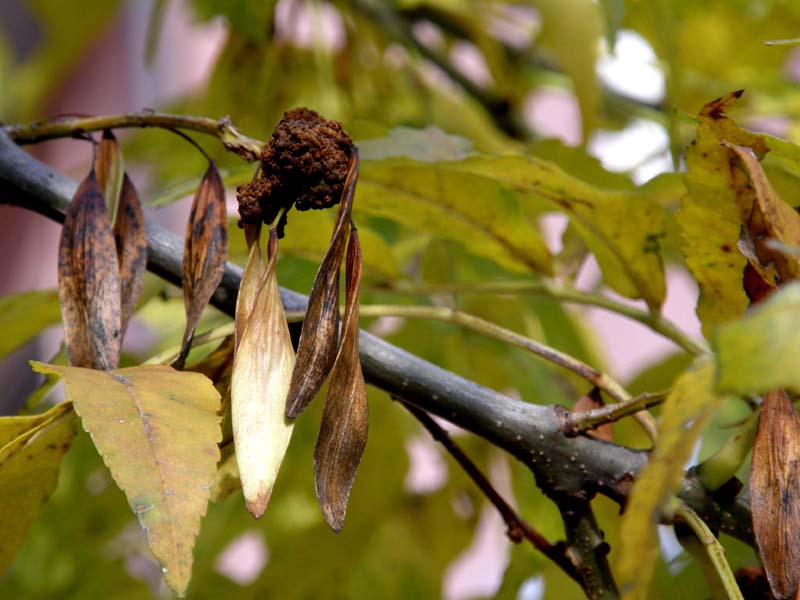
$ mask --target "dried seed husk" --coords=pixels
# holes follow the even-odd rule
[[[95,169],[98,183],[102,191],[105,200],[110,222],[114,227],[118,218],[123,182],[125,177],[123,157],[119,144],[111,130],[106,129],[103,133],[101,140],[97,147],[97,152],[95,160]]]
[[[141,290],[147,265],[148,250],[147,243],[147,234],[143,217],[140,199],[136,190],[128,176],[124,174],[121,189],[117,217],[114,227],[114,233],[118,260],[121,298],[121,336],[124,336],[128,324],[134,312]]]
[[[242,336],[245,325],[252,311],[255,300],[266,266],[263,261],[259,239],[260,235],[260,224],[246,226],[245,233],[248,243],[249,251],[237,296],[237,301],[235,313],[235,340],[237,345]]]
[[[285,414],[292,419],[296,418],[313,399],[322,386],[334,363],[339,345],[339,282],[340,270],[345,248],[345,243],[350,226],[352,206],[359,170],[359,152],[355,148],[331,242],[319,268],[310,294],[306,316],[303,322],[297,353],[297,363],[293,373]]]
[[[360,460],[366,445],[368,430],[368,404],[359,355],[359,287],[361,272],[361,251],[357,232],[354,227],[351,232],[347,258],[347,294],[341,346],[334,364],[323,410],[322,422],[315,449],[314,460],[316,493],[326,522],[335,531],[339,531],[343,525],[349,497]]]
[[[796,592],[800,576],[800,422],[787,393],[783,389],[765,394],[753,450],[749,488],[754,533],[763,563],[773,592],[777,598],[788,598]]]
[[[115,243],[102,192],[93,170],[79,186],[67,210],[60,240],[58,260],[58,273],[59,293],[66,345],[70,366],[109,370],[118,367],[120,351],[120,286]]]
[[[269,260],[258,289],[249,315],[237,314],[237,319],[246,318],[235,353],[231,386],[233,432],[238,466],[247,509],[256,519],[263,515],[291,436],[293,424],[285,418],[285,404],[295,358],[290,336],[278,288],[275,266],[277,250],[277,235],[274,231],[270,231]]]
[[[225,198],[223,184],[215,164],[212,160],[194,197],[186,230],[183,261],[183,292],[187,321],[182,343],[181,353],[173,364],[175,368],[181,369],[189,352],[195,328],[203,310],[210,300],[222,278],[227,258],[227,224]]]

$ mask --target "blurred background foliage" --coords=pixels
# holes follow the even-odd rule
[[[694,135],[694,117],[705,102],[737,88],[748,90],[734,116],[744,124],[800,142],[800,53],[794,44],[765,45],[765,41],[796,37],[800,29],[800,4],[793,0],[552,0],[516,1],[466,0],[192,1],[182,5],[195,21],[222,25],[225,38],[203,85],[154,109],[214,117],[228,115],[245,134],[265,140],[285,110],[302,104],[341,121],[357,142],[386,137],[395,127],[438,128],[455,139],[433,132],[434,162],[444,152],[523,153],[555,163],[573,177],[607,190],[632,190],[655,173],[666,172],[647,192],[667,213],[676,210],[682,193],[680,152]],[[372,422],[370,437],[342,534],[335,536],[323,524],[314,498],[311,458],[321,403],[300,420],[265,518],[255,523],[243,509],[240,493],[210,506],[196,548],[189,598],[413,598],[491,596],[510,598],[580,598],[580,588],[530,548],[486,540],[486,530],[503,531],[499,521],[476,529],[486,504],[466,477],[435,448],[425,444],[426,461],[440,465],[428,485],[409,486],[410,446],[425,435],[405,412],[374,389],[370,394]],[[394,198],[384,211],[355,208],[365,247],[364,304],[427,302],[457,307],[543,341],[601,368],[613,363],[589,329],[581,312],[540,296],[479,293],[400,294],[397,288],[532,277],[477,241],[448,234],[448,219]],[[80,434],[63,464],[59,486],[31,531],[14,567],[0,579],[3,598],[169,597],[133,516],[85,434]],[[0,121],[24,122],[48,115],[53,94],[91,66],[97,40],[114,30],[118,36],[134,12],[129,4],[107,0],[0,2]],[[383,318],[363,323],[394,343],[461,375],[533,403],[573,405],[588,385],[518,350],[445,324]],[[140,170],[151,215],[191,193],[202,172],[202,160],[187,143],[162,133],[138,132],[124,137],[126,159]],[[553,541],[563,536],[558,510],[538,491],[528,471],[469,435],[458,439],[517,505],[522,515]],[[331,215],[291,215],[279,267],[281,285],[307,292],[329,235]],[[136,318],[149,341],[129,350],[125,360],[134,363],[177,344],[183,324],[179,291],[151,278]],[[666,536],[663,555],[650,598],[701,598],[707,594],[701,573]],[[225,577],[221,557],[237,540],[265,541],[269,560],[248,582]],[[665,390],[690,361],[683,353],[660,357],[629,381],[631,392]],[[599,142],[643,126],[664,141],[620,167]],[[481,567],[484,581],[457,595],[450,566],[476,540],[494,557]],[[551,249],[555,274],[570,279],[588,254],[583,238],[569,225]],[[144,49],[137,58],[146,70],[165,48],[164,14],[174,0],[149,2]],[[700,457],[713,453],[748,409],[734,402],[719,413],[703,440]],[[218,160],[230,189],[252,176],[252,168],[225,154],[214,140],[197,139]],[[614,62],[624,59],[648,63],[656,84],[613,78]],[[600,497],[594,504],[613,552],[618,538],[618,507]],[[468,188],[457,190],[458,214],[497,209]],[[573,119],[558,131],[551,127],[563,114],[542,118],[537,108],[552,94]],[[732,567],[756,563],[753,551],[723,536]],[[641,447],[646,443],[635,426],[621,422],[614,433],[616,442]],[[243,262],[244,246],[232,218],[232,260]],[[662,258],[680,269],[668,226]],[[228,321],[210,308],[200,330]],[[792,203],[794,178],[773,183]],[[365,173],[383,148],[366,146]],[[492,202],[519,202],[502,186]],[[407,150],[407,155],[425,162],[425,145]],[[365,207],[383,201],[379,190],[369,192]]]

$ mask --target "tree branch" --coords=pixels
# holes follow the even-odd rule
[[[569,499],[558,503],[567,535],[567,552],[580,575],[585,593],[592,600],[615,600],[618,596],[618,589],[610,569],[607,558],[610,548],[604,540],[603,532],[599,528],[588,500]]]
[[[7,135],[19,144],[26,144],[64,137],[75,136],[89,132],[110,129],[155,127],[171,130],[190,130],[217,137],[225,148],[250,162],[258,160],[264,145],[261,141],[242,135],[232,124],[227,116],[217,120],[204,117],[184,116],[144,111],[139,113],[100,116],[76,117],[68,116],[40,121],[25,125],[16,125],[2,127]]]
[[[454,324],[528,351],[552,363],[575,373],[606,393],[617,403],[623,404],[632,401],[631,395],[620,384],[607,374],[565,353],[478,317],[453,308],[437,306],[373,305],[362,306],[360,313],[362,317],[375,316],[395,316],[430,319]],[[630,412],[637,420],[654,443],[657,438],[657,429],[654,421],[648,413],[644,412],[645,407]]]
[[[532,469],[540,485],[562,494],[586,497],[598,492],[620,503],[624,502],[634,477],[647,463],[647,453],[583,436],[569,438],[563,434],[559,417],[554,407],[537,405],[515,400],[453,374],[363,331],[360,337],[362,368],[369,383],[426,411],[439,416],[487,440],[510,453]],[[28,155],[4,133],[0,131],[0,202],[33,210],[62,223],[64,212],[78,184]],[[683,481],[679,496],[712,527],[753,545],[751,518],[746,498],[740,497],[725,503],[708,495],[694,476]],[[146,219],[149,249],[147,268],[167,281],[181,285],[182,240],[150,219]],[[214,306],[233,316],[242,272],[240,267],[229,263],[212,300]],[[305,310],[308,298],[293,291],[282,289],[281,296],[287,310]]]
[[[486,477],[456,443],[452,439],[442,427],[424,411],[410,404],[405,403],[399,398],[395,398],[425,427],[434,439],[442,444],[489,500],[497,509],[506,524],[508,537],[515,543],[519,543],[523,538],[528,540],[532,545],[564,570],[566,574],[580,584],[581,579],[573,564],[560,549],[549,542],[523,519],[516,512],[495,489]]]

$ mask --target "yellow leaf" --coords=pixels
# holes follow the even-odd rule
[[[122,489],[148,538],[151,550],[160,564],[167,584],[180,596],[184,593],[191,576],[193,546],[209,499],[210,487],[220,455],[217,445],[221,438],[219,410],[221,398],[209,379],[199,373],[181,372],[165,366],[139,366],[109,372],[33,363],[36,372],[60,374],[64,381],[67,398],[72,401],[85,429],[91,436],[117,484]]]
[[[686,181],[688,192],[676,217],[683,236],[682,244],[687,266],[699,284],[700,290],[697,313],[706,335],[716,326],[741,316],[748,305],[742,282],[746,259],[737,249],[741,226],[753,203],[754,197],[746,173],[731,167],[731,151],[719,143],[723,141],[752,148],[758,157],[763,157],[767,149],[762,137],[742,129],[725,115],[742,93],[735,92],[705,105],[700,114],[696,139],[686,151],[687,170]]]
[[[8,354],[38,334],[44,328],[60,321],[60,312],[57,292],[52,290],[41,290],[9,295],[0,298],[0,329],[3,333],[0,337],[0,360]]]
[[[61,459],[69,448],[75,432],[75,419],[69,402],[58,405],[46,413],[32,417],[15,417],[0,419],[0,494],[0,553],[0,575],[13,563],[16,550],[23,541],[30,526],[37,517],[48,498],[56,487]]]
[[[626,600],[636,600],[646,598],[648,584],[651,578],[659,546],[656,530],[659,511],[671,493],[675,491],[681,479],[683,468],[706,422],[724,400],[724,396],[715,394],[713,387],[714,365],[710,358],[705,357],[698,360],[693,367],[678,379],[663,407],[659,430],[658,444],[651,456],[649,464],[637,477],[630,494],[620,527],[624,534],[621,538],[620,552],[617,564],[617,570],[622,598]]]
[[[491,259],[507,269],[518,272],[551,272],[551,257],[538,228],[527,221],[513,193],[505,191],[492,180],[460,171],[454,172],[448,167],[456,163],[424,163],[401,159],[365,162],[359,181],[358,197],[355,203],[355,215],[366,214],[387,218],[400,223],[413,230],[434,233],[461,244],[469,251]]]
[[[569,216],[576,232],[597,258],[606,284],[623,296],[643,299],[654,309],[660,306],[665,296],[665,287],[660,249],[660,240],[666,236],[665,213],[661,205],[663,193],[657,188],[646,186],[637,191],[608,190],[591,185],[567,173],[553,163],[527,156],[504,156],[500,157],[477,157],[454,163],[447,163],[448,167],[473,174],[489,177],[505,188],[505,195],[516,194],[524,211],[531,219],[546,211],[559,210]],[[529,231],[535,230],[529,224]]]

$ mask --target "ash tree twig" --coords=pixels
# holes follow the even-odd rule
[[[580,584],[581,579],[577,570],[558,545],[553,545],[521,517],[516,512],[497,491],[488,479],[457,444],[452,439],[444,429],[424,411],[411,404],[407,403],[397,396],[391,397],[397,401],[417,419],[428,431],[434,440],[438,441],[457,462],[499,512],[507,527],[507,535],[512,542],[519,543],[522,539],[526,539],[538,550],[564,570],[564,572]]]
[[[644,393],[626,401],[604,406],[584,412],[565,412],[562,428],[565,435],[573,436],[588,432],[605,424],[615,422],[625,417],[633,415],[654,406],[661,404],[667,398],[667,393]]]
[[[29,144],[57,138],[82,136],[89,132],[109,129],[154,127],[169,130],[176,134],[176,130],[189,130],[217,137],[226,149],[251,162],[259,159],[264,145],[261,141],[242,135],[232,124],[228,116],[217,120],[205,117],[186,116],[143,111],[135,113],[101,116],[71,116],[57,117],[23,125],[11,125],[2,127],[6,134],[18,144]]]

